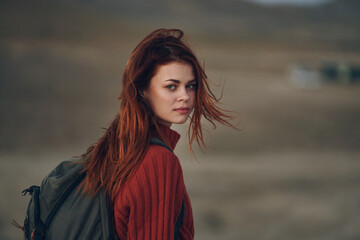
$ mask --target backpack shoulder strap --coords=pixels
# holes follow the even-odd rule
[[[157,145],[167,148],[169,151],[173,152],[172,149],[159,139],[155,137],[152,137],[150,141],[150,144]]]
[[[177,240],[178,238],[179,230],[182,225],[184,225],[184,214],[185,210],[184,205],[184,198],[182,201],[182,205],[179,216],[178,216],[175,227],[174,236],[174,240]]]

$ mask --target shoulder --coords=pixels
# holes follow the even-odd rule
[[[183,180],[183,174],[181,166],[179,161],[175,154],[165,148],[161,146],[154,145],[150,145],[148,149],[144,158],[132,177],[129,180],[126,185],[126,190],[132,192],[129,194],[133,196],[136,195],[142,196],[144,191],[146,192],[150,189],[154,194],[163,192],[167,189],[183,189],[182,185],[184,185]]]
[[[166,148],[162,146],[156,145],[150,145],[146,153],[142,163],[141,166],[146,167],[150,165],[156,167],[163,167],[168,170],[178,170],[182,171],[181,166],[179,160],[175,154],[173,152]]]

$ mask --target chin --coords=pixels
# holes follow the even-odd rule
[[[183,119],[182,119],[175,121],[172,122],[175,124],[184,124],[187,120],[187,118]]]

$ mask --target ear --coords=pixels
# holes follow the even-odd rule
[[[139,90],[139,94],[142,98],[146,99],[146,91],[145,90],[141,90],[140,92]]]

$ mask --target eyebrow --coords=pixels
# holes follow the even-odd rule
[[[179,80],[173,79],[169,79],[164,82],[170,81],[178,84],[181,82]],[[196,79],[195,79],[188,81],[188,83],[187,84],[191,83],[196,82]]]

